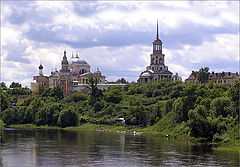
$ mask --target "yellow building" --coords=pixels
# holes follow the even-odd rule
[[[238,72],[234,73],[229,72],[215,73],[213,72],[209,74],[209,81],[214,82],[212,83],[225,84],[232,84],[237,80],[239,79],[239,75]],[[197,78],[197,74],[192,74],[184,81],[187,83],[199,83],[198,79]]]

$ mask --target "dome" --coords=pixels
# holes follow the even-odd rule
[[[70,60],[70,64],[77,64],[84,65],[88,65],[88,64],[85,60],[78,57],[75,57]]]
[[[40,63],[39,69],[43,69],[42,63],[41,65]]]
[[[145,72],[140,75],[146,77],[150,76],[151,75],[147,72]]]

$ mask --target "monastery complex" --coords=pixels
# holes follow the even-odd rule
[[[60,85],[64,91],[64,95],[68,96],[72,93],[78,91],[84,91],[89,82],[89,76],[91,75],[98,78],[98,85],[97,85],[99,89],[106,89],[110,86],[117,85],[125,85],[123,84],[106,82],[106,78],[98,69],[93,73],[89,72],[91,67],[85,60],[80,58],[77,53],[74,57],[73,53],[70,60],[68,62],[67,54],[64,50],[63,58],[61,64],[61,68],[59,71],[55,70],[48,76],[43,76],[43,67],[40,63],[39,70],[39,74],[33,77],[34,82],[31,83],[31,90],[35,91],[42,87],[45,89],[57,87],[55,86]],[[157,28],[156,39],[152,42],[153,46],[153,51],[150,55],[150,65],[146,67],[146,70],[141,73],[139,77],[138,82],[145,83],[154,81],[158,81],[163,79],[167,79],[170,81],[181,81],[181,77],[177,75],[173,76],[171,71],[168,70],[168,66],[165,65],[165,56],[162,52],[162,42],[159,38],[158,29],[158,21],[157,24]],[[225,83],[229,84],[233,84],[239,77],[239,73],[224,72],[220,73],[216,73],[212,72],[209,76],[209,80],[215,83],[221,84]],[[199,83],[197,79],[197,74],[191,74],[188,79],[186,79],[185,83]]]
[[[43,67],[40,63],[39,69],[39,73],[38,75],[33,77],[34,82],[31,83],[31,90],[35,91],[39,89],[39,87],[43,87],[44,89],[53,88],[57,86],[58,85],[60,85],[64,91],[64,95],[68,96],[69,95],[74,92],[79,91],[84,91],[89,82],[89,76],[92,75],[98,79],[98,88],[101,89],[106,89],[110,86],[117,85],[123,85],[125,84],[114,83],[110,83],[106,81],[106,77],[102,75],[98,68],[94,73],[89,72],[91,67],[85,60],[80,58],[77,53],[75,57],[72,54],[72,57],[68,62],[66,50],[64,52],[63,58],[61,64],[61,69],[58,71],[56,70],[52,72],[50,76],[44,76],[43,73]]]

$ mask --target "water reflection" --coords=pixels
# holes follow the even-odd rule
[[[1,131],[1,162],[0,166],[238,166],[239,162],[239,154],[237,153],[219,152],[213,151],[205,145],[199,145],[186,141],[172,139],[168,140],[164,138],[155,137],[135,136],[128,134],[124,134],[100,132],[91,132],[73,131],[57,130],[37,129],[33,130],[29,129],[5,129]]]

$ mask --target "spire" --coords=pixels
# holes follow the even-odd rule
[[[157,20],[157,32],[156,39],[159,39],[158,30],[158,18]]]

